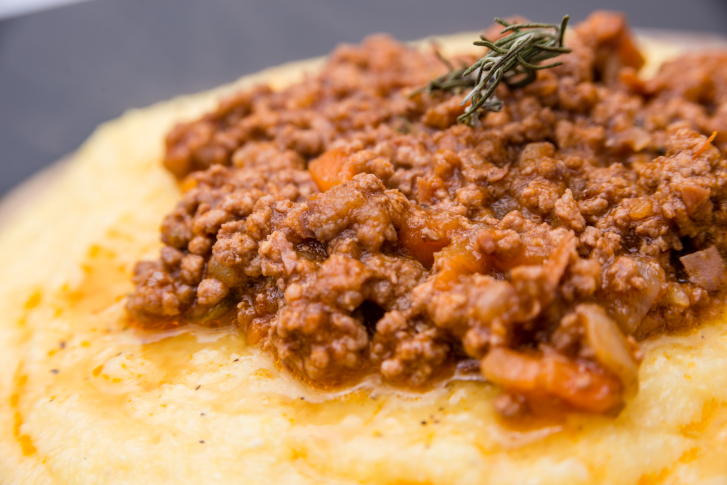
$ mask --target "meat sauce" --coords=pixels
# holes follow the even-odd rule
[[[503,110],[481,114],[478,127],[459,124],[461,94],[409,94],[445,70],[434,54],[409,48],[381,35],[367,39],[362,45],[337,47],[321,73],[278,92],[262,86],[239,93],[200,119],[176,126],[166,138],[165,166],[182,182],[183,198],[162,224],[163,247],[158,261],[138,263],[127,308],[136,326],[162,329],[191,323],[212,326],[236,322],[250,345],[261,345],[301,378],[320,386],[347,386],[374,372],[391,384],[423,390],[452,374],[459,364],[473,368],[505,392],[495,403],[503,416],[557,409],[602,413],[617,411],[625,396],[636,390],[640,338],[689,327],[718,315],[724,298],[727,208],[727,53],[693,54],[665,65],[653,79],[644,81],[634,75],[644,62],[622,16],[600,11],[578,26],[566,43],[573,49],[560,67],[538,72],[536,81],[519,90],[498,87]]]

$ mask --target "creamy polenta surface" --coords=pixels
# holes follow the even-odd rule
[[[21,209],[0,228],[0,483],[72,484],[77,483],[485,484],[698,483],[727,484],[727,323],[715,320],[689,332],[647,340],[639,373],[639,390],[618,414],[605,416],[573,414],[546,420],[528,417],[516,423],[502,421],[491,404],[499,390],[481,382],[451,380],[423,393],[407,392],[365,380],[360,386],[340,392],[315,390],[289,374],[267,353],[247,344],[235,328],[202,329],[192,326],[169,332],[142,332],[130,327],[125,308],[134,262],[159,254],[158,225],[180,197],[177,184],[161,165],[163,135],[179,120],[191,119],[212,108],[218,96],[233,90],[228,88],[131,112],[99,129],[55,178],[16,197]],[[321,64],[317,61],[272,70],[239,82],[234,89],[259,82],[289,82]],[[442,43],[457,48],[457,40]]]

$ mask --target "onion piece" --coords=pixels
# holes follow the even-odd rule
[[[583,323],[587,342],[595,352],[597,360],[608,370],[620,378],[627,391],[635,391],[638,386],[638,368],[637,364],[628,348],[626,341],[616,322],[610,318],[600,306],[595,304],[580,304],[575,311]]]

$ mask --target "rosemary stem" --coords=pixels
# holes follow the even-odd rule
[[[526,23],[512,24],[499,17],[494,20],[505,27],[500,34],[510,34],[493,42],[482,36],[473,44],[488,48],[488,53],[470,66],[457,69],[435,49],[435,54],[448,69],[448,73],[433,80],[425,87],[415,90],[412,95],[424,92],[431,93],[435,91],[452,91],[467,87],[471,88],[470,92],[465,96],[461,104],[471,103],[457,120],[470,124],[478,123],[477,112],[482,108],[493,111],[499,110],[502,103],[494,95],[496,89],[502,81],[512,89],[523,87],[536,79],[536,71],[560,66],[563,62],[556,62],[542,65],[538,63],[572,51],[562,43],[569,18],[566,14],[560,24],[534,23],[530,22]]]

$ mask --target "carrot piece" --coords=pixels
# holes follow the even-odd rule
[[[645,63],[645,58],[636,45],[632,36],[628,32],[624,32],[622,35],[617,49],[618,55],[625,66],[631,67],[637,70],[641,68]]]
[[[431,268],[434,261],[434,254],[449,245],[454,234],[459,227],[459,220],[445,213],[430,213],[422,212],[408,216],[399,232],[399,241],[402,247],[427,268]]]
[[[319,157],[311,161],[308,165],[308,170],[319,189],[324,192],[335,186],[350,180],[356,175],[353,167],[349,164],[347,155],[341,149],[332,149],[324,153]]]
[[[501,386],[507,391],[523,395],[535,411],[541,403],[553,397],[559,399],[576,410],[595,413],[604,413],[617,407],[622,401],[622,384],[617,378],[602,371],[598,371],[557,355],[530,355],[502,348],[494,348],[482,360],[481,369],[484,376],[492,382]]]

